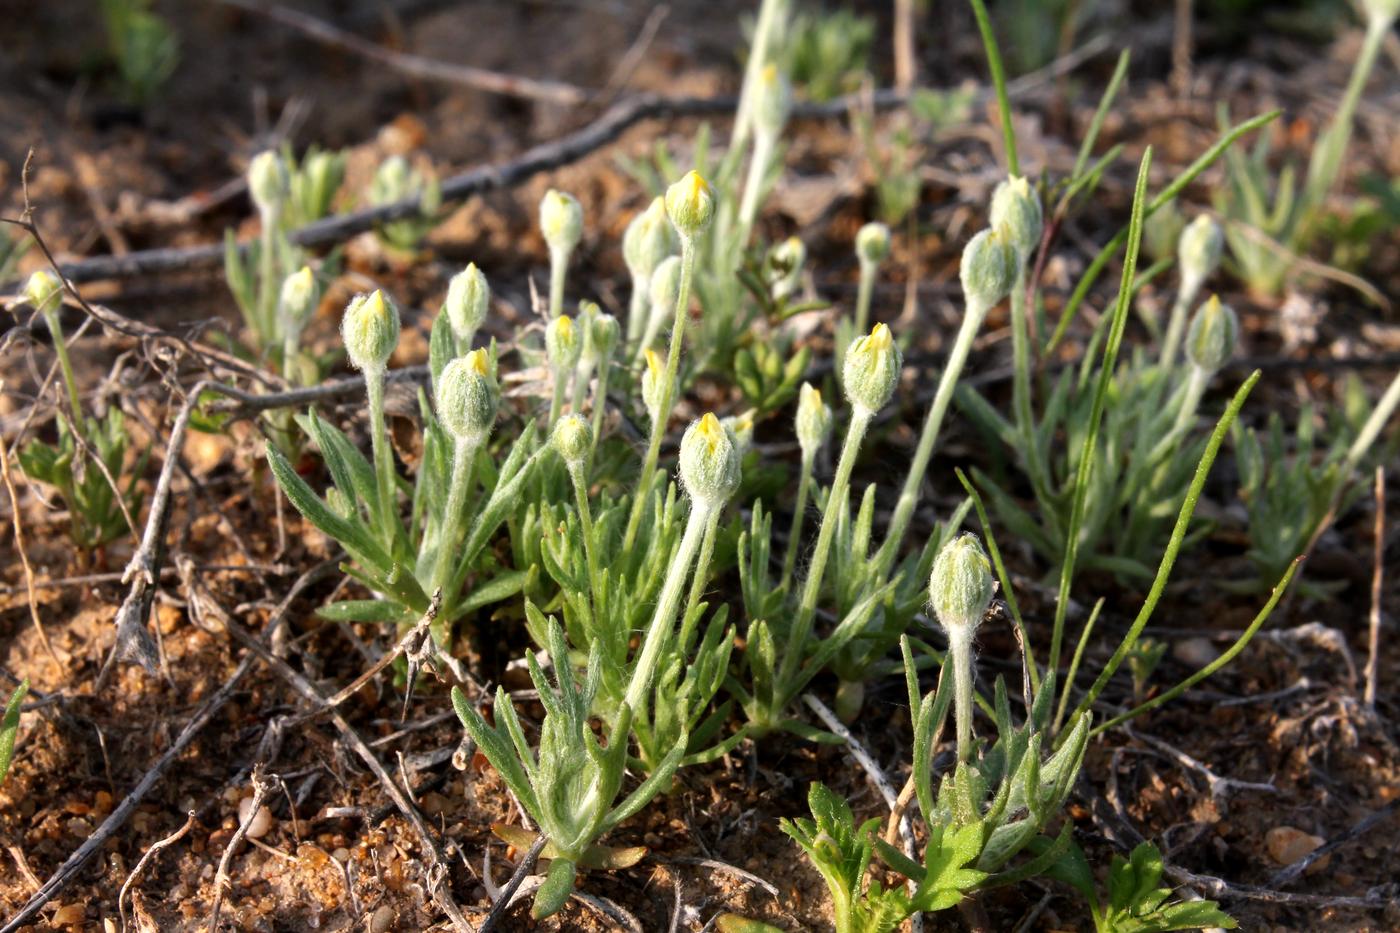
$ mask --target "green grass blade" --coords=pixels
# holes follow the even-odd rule
[[[1015,176],[1020,174],[1016,142],[1004,68],[997,41],[992,28],[984,0],[971,0],[972,5],[986,53],[998,103],[1006,153],[1008,175]]]
[[[1138,706],[1094,728],[1091,732],[1091,737],[1134,718],[1177,698],[1193,686],[1209,677],[1229,663],[1243,650],[1262,625],[1270,616],[1287,589],[1300,565],[1300,559],[1295,559],[1273,590],[1269,599],[1248,627],[1228,649],[1212,662],[1175,686]]]
[[[1097,698],[1134,646],[1159,602],[1186,533],[1187,528],[1208,475],[1225,437],[1251,391],[1261,377],[1261,371],[1255,370],[1236,393],[1214,430],[1195,472],[1153,583],[1137,617],[1101,673],[1075,709],[1076,715],[1087,710]]]
[[[1147,206],[1146,189],[1153,153],[1149,146],[1144,154],[1138,174],[1128,234],[1128,242],[1118,296],[1113,314],[1109,337],[1104,353],[1077,469],[1070,518],[1066,533],[1048,667],[1052,671],[1058,671],[1071,583],[1075,568],[1089,485],[1106,400],[1126,324]]]
[[[1147,216],[1169,203],[1189,184],[1227,151],[1238,139],[1276,119],[1281,111],[1275,110],[1255,117],[1231,129],[1156,196],[1146,209]],[[1049,357],[1063,339],[1079,308],[1109,261],[1127,239],[1128,231],[1120,230],[1096,255],[1084,273],[1061,314],[1060,319],[1043,355]]]

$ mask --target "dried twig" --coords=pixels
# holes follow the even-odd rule
[[[408,76],[468,87],[493,94],[539,100],[569,106],[583,103],[591,96],[587,90],[566,83],[506,74],[481,68],[444,62],[409,53],[398,52],[357,36],[329,23],[288,7],[246,0],[217,0],[222,4],[250,12],[290,27],[321,43],[343,49],[386,66]]]
[[[180,840],[192,829],[196,822],[196,811],[190,809],[185,823],[173,833],[153,843],[145,852],[131,871],[119,891],[118,904],[122,930],[128,929],[127,917],[125,904],[128,893],[152,858],[161,850]]]
[[[220,858],[214,880],[215,894],[210,916],[209,933],[217,933],[224,895],[230,885],[229,868],[233,857],[242,841],[246,838],[266,798],[277,787],[276,782],[265,774],[261,761],[253,769],[251,780],[254,792],[248,808],[237,829],[228,841]]]
[[[1371,602],[1369,622],[1368,659],[1365,668],[1364,703],[1373,714],[1375,708],[1379,661],[1385,521],[1385,472],[1383,467],[1378,466],[1375,473],[1374,496],[1375,506],[1373,571],[1371,587]]]
[[[515,894],[538,860],[547,842],[547,838],[541,833],[518,864],[507,883],[498,893],[494,899],[492,907],[484,920],[477,933],[489,933],[496,927],[514,899]]]
[[[121,828],[159,782],[170,765],[183,756],[190,743],[232,697],[246,674],[252,669],[255,659],[250,655],[244,659],[220,688],[206,699],[169,747],[151,767],[137,784],[83,843],[64,862],[22,908],[7,921],[0,933],[13,933],[31,923],[45,905],[74,881],[83,867]],[[263,630],[262,637],[267,637],[281,624],[291,604],[308,587],[318,582],[337,568],[336,561],[326,561],[308,571],[295,581],[281,604],[274,610]]]
[[[9,459],[9,453],[2,436],[0,436],[0,475],[11,502],[13,531],[16,549],[22,565],[31,620],[40,641],[46,652],[61,671],[63,666],[50,643],[40,618],[35,593],[34,575],[28,556],[22,527],[21,508],[11,474]],[[3,380],[0,380],[0,391],[3,391]]]
[[[648,119],[679,119],[723,115],[733,111],[738,102],[731,98],[685,97],[639,94],[618,102],[589,124],[561,138],[535,146],[515,158],[500,164],[481,166],[445,180],[441,186],[441,205],[446,207],[488,191],[512,187],[541,172],[572,164],[610,143],[631,127]],[[115,256],[95,257],[63,265],[62,273],[72,282],[131,277],[221,265],[225,259],[223,243],[187,248],[162,248]],[[422,206],[418,196],[385,205],[329,217],[290,232],[291,243],[304,247],[320,247],[337,243],[389,221],[421,215]],[[845,119],[853,107],[865,102],[884,111],[905,105],[907,96],[894,89],[881,89],[869,95],[848,95],[823,103],[800,103],[793,108],[792,119]],[[1051,64],[1008,83],[1008,96],[1017,99],[1073,70],[1109,47],[1101,36]],[[979,90],[980,100],[990,99],[991,88]]]

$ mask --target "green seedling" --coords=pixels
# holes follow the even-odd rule
[[[135,106],[144,106],[150,103],[160,89],[172,76],[178,64],[180,55],[178,36],[165,19],[151,11],[151,0],[101,0],[101,11],[106,32],[109,52],[116,65],[126,98]]]
[[[18,451],[19,465],[27,476],[53,487],[67,506],[70,517],[69,535],[78,547],[89,552],[133,530],[143,497],[137,486],[149,453],[142,453],[128,469],[127,458],[127,426],[124,414],[112,405],[101,415],[89,415],[83,408],[60,318],[64,286],[52,273],[42,269],[28,278],[22,298],[42,316],[49,330],[60,366],[60,379],[66,392],[66,404],[57,411],[57,444],[50,444],[35,438]]]
[[[22,705],[29,688],[29,680],[22,681],[9,698],[3,715],[0,719],[0,785],[4,782],[13,759]]]

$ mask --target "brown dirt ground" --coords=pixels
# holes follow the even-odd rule
[[[1,64],[0,204],[19,207],[18,168],[29,145],[38,146],[31,189],[45,233],[65,256],[209,241],[247,213],[241,196],[180,210],[238,173],[282,105],[295,95],[310,104],[296,139],[356,147],[352,177],[387,149],[417,149],[446,172],[511,155],[578,124],[574,112],[412,82],[288,35],[285,29],[219,7],[167,4],[187,50],[178,77],[141,123],[114,103],[94,21],[62,3],[30,11]],[[1275,872],[1263,836],[1283,824],[1332,840],[1400,794],[1395,638],[1384,640],[1377,716],[1364,714],[1346,660],[1323,644],[1260,637],[1230,669],[1135,728],[1234,781],[1273,783],[1274,793],[1236,787],[1212,796],[1203,774],[1157,746],[1116,733],[1094,744],[1072,817],[1094,862],[1105,865],[1125,827],[1109,803],[1183,869],[1260,886]],[[112,581],[38,592],[38,609],[59,661],[48,659],[33,633],[14,540],[3,535],[0,663],[63,700],[25,717],[16,767],[0,792],[0,910],[14,911],[95,828],[243,656],[223,631],[193,625],[183,589],[171,578],[155,612],[166,665],[159,677],[123,668],[101,696],[91,694],[124,589]],[[806,784],[817,778],[846,793],[862,815],[883,812],[878,797],[844,750],[777,740],[682,774],[680,789],[622,828],[615,841],[652,849],[637,869],[588,876],[583,890],[629,909],[647,930],[665,929],[678,896],[684,929],[697,929],[723,908],[796,929],[829,929],[826,891],[775,822],[803,811]],[[223,916],[244,930],[424,929],[440,919],[425,895],[423,857],[414,834],[323,719],[289,730],[272,765],[290,793],[271,797],[272,831],[236,857]],[[35,929],[98,929],[117,918],[116,893],[143,851],[197,813],[195,829],[145,870],[131,904],[140,929],[202,929],[212,902],[214,870],[250,790],[245,777],[272,718],[301,709],[285,685],[261,666],[73,886],[54,900]],[[1163,31],[1142,29],[1131,92],[1105,131],[1128,152],[1096,201],[1073,222],[1049,280],[1053,294],[1083,266],[1082,244],[1124,221],[1136,154],[1153,142],[1164,173],[1187,162],[1213,134],[1213,93],[1229,97],[1236,114],[1287,106],[1280,142],[1304,146],[1347,76],[1349,37],[1329,46],[1264,35],[1198,61],[1199,97],[1184,106],[1166,94]],[[350,245],[350,267],[388,283],[408,308],[435,307],[449,272],[469,256],[488,268],[508,304],[528,308],[525,280],[545,266],[532,209],[549,184],[583,197],[592,227],[571,287],[618,306],[625,296],[616,236],[642,199],[615,157],[643,154],[659,129],[683,144],[694,125],[646,126],[578,164],[453,210],[417,262],[393,268],[362,240]],[[646,14],[641,3],[450,4],[418,0],[386,24],[379,4],[311,2],[304,8],[422,54],[601,86]],[[204,494],[182,496],[171,524],[177,549],[204,566],[278,565],[271,572],[226,570],[205,575],[214,599],[257,628],[296,576],[326,554],[324,542],[290,518],[288,551],[278,556],[277,521],[249,431],[231,439],[197,436],[186,459]],[[455,748],[461,735],[439,686],[420,689],[403,727],[391,686],[363,690],[346,714],[389,764],[401,751],[427,818],[460,851],[451,876],[457,899],[472,911],[489,904],[479,873],[491,823],[513,815],[499,780],[479,758],[460,773],[439,756],[415,769],[414,758]],[[839,124],[801,124],[793,136],[789,177],[765,223],[775,232],[799,229],[811,245],[821,293],[848,300],[855,276],[847,245],[870,205],[856,143]],[[989,126],[978,113],[973,126],[936,139],[920,215],[925,352],[936,352],[955,319],[956,254],[996,176]],[[1153,632],[1174,643],[1196,634],[1217,640],[1247,624],[1257,601],[1223,596],[1210,582],[1235,570],[1242,551],[1230,482],[1214,479],[1208,493],[1221,530],[1181,561]],[[701,95],[733,90],[737,3],[675,3],[631,87]],[[1344,585],[1331,599],[1295,598],[1268,626],[1279,633],[1313,621],[1337,630],[1359,665],[1364,658],[1373,514],[1364,500],[1323,541],[1309,574]],[[130,316],[169,326],[229,324],[235,314],[217,275],[200,273],[85,289]],[[1111,63],[1103,58],[1022,108],[1023,160],[1062,169],[1073,154],[1065,124],[1082,126]],[[1288,888],[1295,893],[1359,896],[1378,888],[1394,899],[1400,860],[1392,816]],[[368,666],[349,634],[312,616],[332,587],[323,583],[295,604],[291,620],[299,669],[330,691]],[[28,556],[41,580],[121,570],[132,549],[125,540],[89,559],[69,552],[60,517],[33,494],[22,497]],[[1395,323],[1340,289],[1318,285],[1309,299],[1330,305],[1312,355],[1327,359],[1397,348]],[[1235,899],[1226,905],[1247,930],[1400,929],[1400,909],[1362,912]],[[909,722],[899,681],[872,684],[866,713],[854,730],[898,784],[904,776]],[[1063,888],[1030,884],[985,898],[994,929],[1013,929],[1047,896],[1030,930],[1084,930],[1089,920]],[[1400,172],[1394,80],[1363,113],[1351,172]],[[982,74],[966,17],[928,41],[927,76],[939,85]],[[1250,417],[1335,393],[1333,371],[1297,369],[1267,374]],[[463,650],[490,681],[522,647],[521,629],[503,618],[464,635]],[[1053,598],[1028,550],[1004,540],[1035,635],[1047,631]],[[1231,293],[1244,318],[1250,355],[1278,353],[1274,307]],[[606,930],[616,923],[577,903],[538,925],[516,908],[506,929]],[[1076,596],[1109,596],[1101,633],[1126,627],[1141,595],[1087,576]],[[1391,294],[1400,293],[1400,246],[1392,232],[1359,271]],[[955,418],[932,476],[977,458],[978,442]],[[80,350],[81,373],[96,384],[126,345],[105,337]],[[1010,356],[1003,321],[993,316],[975,365],[991,372]],[[169,426],[169,394],[155,383],[128,388],[151,423]],[[912,405],[878,437],[893,458],[907,457],[916,416]],[[677,861],[699,856],[729,863],[776,884],[777,899],[727,872]],[[876,313],[892,319],[903,300],[903,256],[897,256]],[[989,664],[1014,657],[1006,627],[988,626],[980,648]],[[34,390],[28,366],[11,347],[6,381]],[[331,345],[335,315],[329,298],[312,336]],[[7,437],[27,398],[2,398]],[[1400,605],[1400,576],[1392,559],[1384,604]],[[954,504],[952,483],[940,483],[929,517]],[[1154,680],[1172,684],[1188,670],[1168,657]],[[421,361],[427,343],[407,339],[398,363]],[[930,919],[931,930],[960,928],[953,913]],[[783,437],[782,424],[760,426],[760,443]],[[707,385],[705,403],[725,402],[724,387]],[[511,853],[493,849],[498,884]],[[383,633],[358,627],[358,642],[381,641]]]

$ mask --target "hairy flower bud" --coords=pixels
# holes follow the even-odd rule
[[[450,280],[443,309],[446,313],[453,332],[460,346],[467,346],[484,322],[489,307],[490,289],[487,279],[475,263],[470,263],[465,269],[457,274]]]
[[[740,455],[730,434],[712,413],[708,413],[688,427],[682,439],[679,456],[680,475],[686,490],[693,499],[710,507],[722,506],[738,488],[741,476]]]
[[[63,289],[63,283],[49,269],[40,269],[32,273],[26,282],[22,294],[23,299],[38,312],[46,315],[56,312],[60,306]]]
[[[439,420],[450,435],[456,440],[479,444],[490,433],[496,417],[498,401],[498,390],[486,351],[478,348],[448,363],[437,383],[437,407]]]
[[[902,353],[895,344],[887,325],[880,323],[875,325],[869,335],[856,338],[846,352],[843,371],[843,384],[848,401],[854,406],[870,413],[877,411],[888,402],[897,385],[902,364]]]
[[[857,233],[855,240],[856,253],[861,265],[877,266],[889,256],[891,241],[891,234],[887,225],[877,222],[869,222],[862,226]]]
[[[669,187],[665,196],[666,211],[671,221],[682,237],[693,237],[707,228],[713,216],[715,205],[714,196],[709,184],[693,169],[681,179]]]
[[[992,601],[996,586],[990,563],[976,535],[970,533],[961,535],[943,547],[933,562],[929,585],[930,604],[936,617],[945,630],[964,629],[976,629]]]
[[[663,416],[661,409],[663,402],[662,396],[665,385],[665,366],[660,357],[654,350],[647,348],[644,352],[645,367],[641,380],[641,392],[644,404],[653,423]]]
[[[581,336],[572,318],[562,315],[549,322],[546,329],[545,342],[547,357],[550,365],[556,373],[569,370],[577,364],[582,348]]]
[[[1192,280],[1198,284],[1205,281],[1217,268],[1222,258],[1224,242],[1221,227],[1209,216],[1202,214],[1192,220],[1182,231],[1178,245],[1178,260],[1183,278]]]
[[[798,405],[795,418],[795,432],[804,457],[812,457],[826,443],[832,429],[833,415],[831,408],[823,402],[821,392],[809,383],[804,383],[800,389]]]
[[[556,424],[551,436],[552,444],[565,462],[571,466],[582,463],[588,456],[592,443],[592,432],[588,420],[579,414],[571,414],[560,419]]]
[[[1400,0],[1363,0],[1363,5],[1366,11],[1371,28],[1388,30],[1390,25],[1400,16]]]
[[[1019,261],[1006,227],[980,231],[966,246],[961,257],[960,277],[968,306],[984,309],[990,308],[1008,294],[1014,283]]]
[[[1198,310],[1189,327],[1185,347],[1187,357],[1195,365],[1208,372],[1215,372],[1227,362],[1233,353],[1238,339],[1239,324],[1235,312],[1227,305],[1222,304],[1213,294]]]
[[[754,419],[757,411],[751,408],[737,415],[728,416],[722,419],[722,424],[729,433],[737,451],[741,457],[752,448],[755,424]]]
[[[582,237],[583,225],[583,213],[581,205],[574,196],[551,188],[542,199],[539,210],[539,223],[544,238],[551,251],[567,254],[572,251]]]
[[[773,64],[767,64],[759,74],[754,101],[754,125],[756,132],[775,138],[780,135],[788,118],[792,102],[792,91],[791,86],[785,75]]]
[[[646,209],[635,217],[628,226],[623,237],[623,253],[626,264],[631,275],[640,280],[648,280],[660,264],[676,251],[675,234],[667,217],[664,197],[658,195]]]
[[[275,217],[280,211],[288,196],[289,188],[289,180],[285,165],[279,155],[274,150],[265,150],[254,157],[249,164],[247,172],[247,183],[250,196],[259,212],[264,218]]]
[[[990,222],[993,229],[1005,226],[1020,263],[1025,263],[1039,243],[1043,227],[1043,214],[1041,202],[1037,193],[1024,176],[1013,176],[998,184],[993,194],[990,211]]]
[[[383,370],[397,346],[400,334],[400,319],[398,309],[379,289],[371,293],[357,295],[349,303],[344,314],[341,326],[342,340],[351,364],[361,371]]]
[[[319,296],[313,272],[309,266],[303,266],[300,270],[287,276],[284,280],[279,295],[279,304],[280,312],[291,327],[300,328],[315,310]]]
[[[601,312],[592,315],[589,322],[590,326],[589,340],[587,342],[591,361],[597,363],[611,358],[618,344],[621,331],[619,323],[613,315]]]
[[[652,306],[666,312],[673,311],[678,298],[681,273],[681,260],[679,256],[670,256],[661,262],[652,273],[649,289],[649,295]]]
[[[801,239],[795,236],[791,236],[770,247],[766,257],[766,264],[774,298],[780,300],[784,299],[796,292],[800,283],[802,270],[807,256],[807,250]]]

